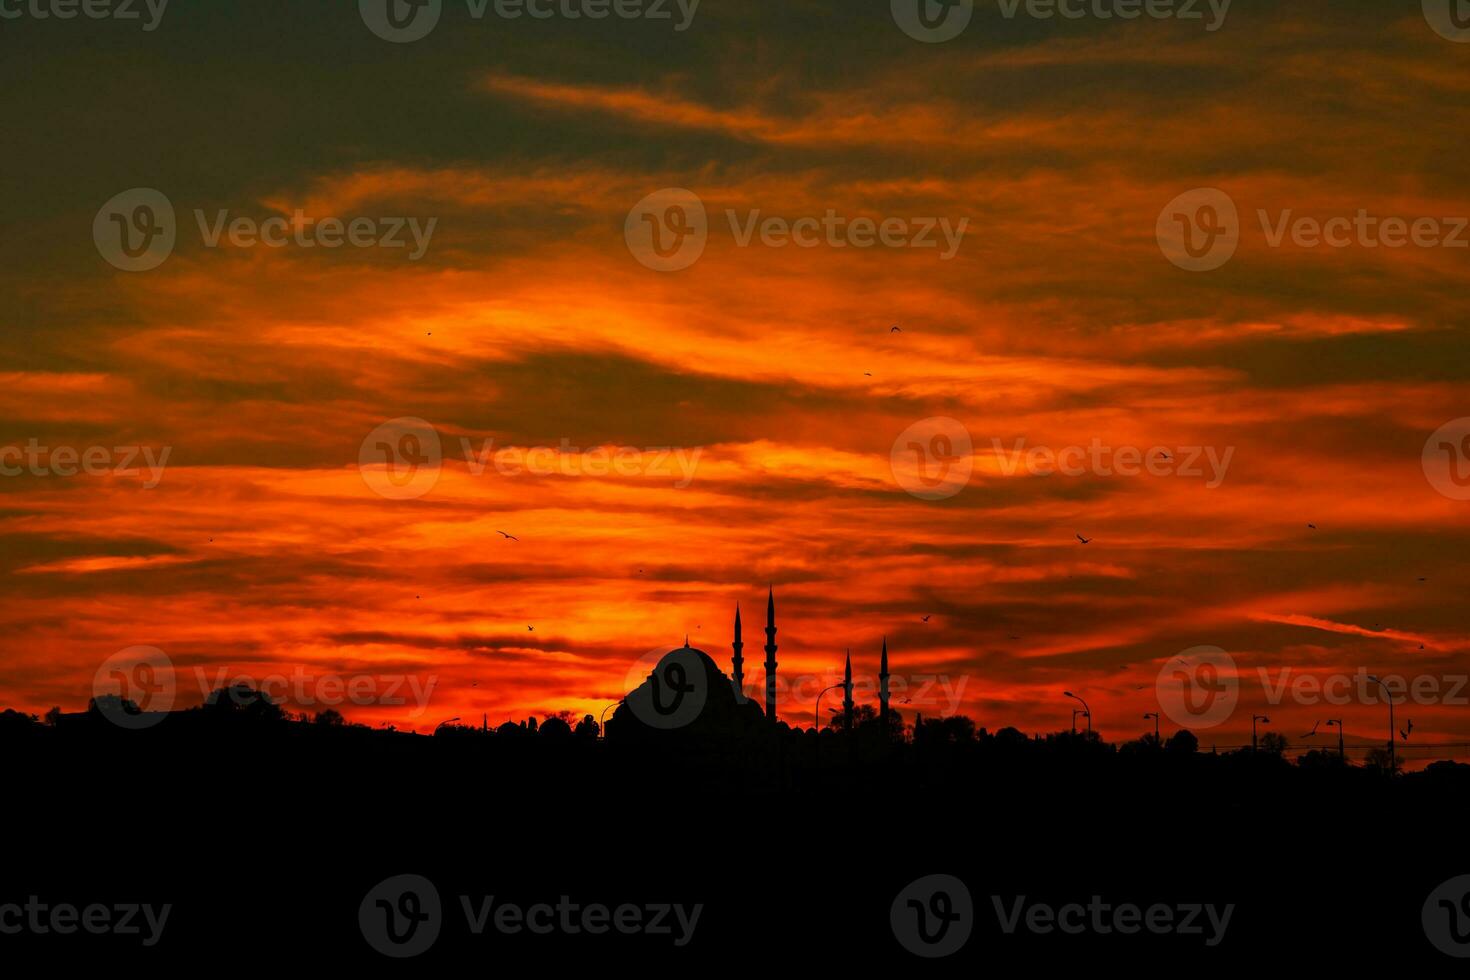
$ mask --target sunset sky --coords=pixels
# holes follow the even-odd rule
[[[1383,706],[1270,704],[1258,671],[1431,676],[1447,694],[1470,667],[1469,505],[1431,483],[1421,457],[1433,432],[1470,414],[1470,229],[1440,246],[1273,245],[1259,218],[1431,218],[1449,236],[1470,211],[1470,46],[1440,37],[1414,2],[1235,2],[1217,31],[1198,21],[1009,18],[990,0],[954,40],[924,44],[903,33],[885,1],[703,0],[686,30],[669,20],[475,19],[455,0],[427,38],[400,45],[373,36],[354,3],[172,2],[154,31],[121,21],[0,21],[4,166],[0,168],[0,447],[169,449],[162,474],[0,475],[1,707],[81,710],[106,658],[135,645],[158,647],[180,672],[178,703],[199,703],[198,677],[410,677],[434,685],[427,706],[339,705],[350,719],[428,731],[443,719],[598,713],[625,693],[640,657],[691,641],[727,667],[737,601],[755,685],[767,583],[777,596],[781,673],[823,681],[782,695],[781,718],[803,726],[851,647],[857,672],[872,675],[886,634],[896,678],[943,681],[902,708],[1043,732],[1067,728],[1074,690],[1113,740],[1151,730],[1157,673],[1189,647],[1222,647],[1240,667],[1240,709],[1201,742],[1248,742],[1252,709],[1295,743],[1319,719],[1345,717],[1350,742],[1385,738]],[[409,248],[206,245],[194,212],[260,221],[301,211],[309,218],[435,220],[422,257]],[[959,249],[741,243],[727,216],[967,221]],[[106,261],[92,233],[100,207],[131,188],[155,188],[177,211],[177,247],[155,270],[125,272]],[[1237,252],[1212,272],[1176,267],[1155,236],[1165,205],[1196,188],[1219,188],[1240,210]],[[682,271],[649,269],[624,237],[631,208],[668,187],[697,194],[709,214],[705,252]],[[444,445],[437,483],[424,495],[397,500],[372,490],[359,453],[375,428],[402,417],[426,420]],[[1229,462],[1221,476],[1030,473],[1007,452],[1094,445],[1184,456],[1205,447]],[[901,433],[953,418],[973,441],[970,480],[942,500],[905,491]],[[1416,741],[1470,741],[1470,687],[1454,703],[1400,706]],[[463,457],[549,446],[554,473],[503,473]],[[622,472],[599,472],[596,449],[625,450]]]

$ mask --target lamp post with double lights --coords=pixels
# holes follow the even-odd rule
[[[1093,731],[1091,709],[1082,698],[1069,691],[1064,691],[1064,696],[1075,700],[1082,704],[1088,727],[1087,730],[1089,734]],[[1074,713],[1073,724],[1073,730],[1075,735],[1075,715]]]

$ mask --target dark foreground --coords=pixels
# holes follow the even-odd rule
[[[1443,976],[1464,966],[1433,943],[1470,955],[1470,901],[1445,881],[1470,873],[1466,828],[1470,766],[1401,775],[1325,764],[1315,769],[1264,756],[1119,752],[1080,740],[882,746],[854,736],[736,746],[619,744],[583,739],[421,737],[283,726],[187,730],[165,726],[133,733],[106,728],[5,736],[7,857],[0,885],[0,949],[6,960],[259,972],[359,966],[411,970],[712,969],[723,972],[861,969],[936,974],[1003,966],[1034,971],[1113,965],[1134,971],[1317,973],[1382,964]]]

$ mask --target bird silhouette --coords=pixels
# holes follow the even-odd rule
[[[1314,722],[1312,730],[1299,737],[1304,738],[1310,737],[1316,734],[1320,722]]]
[[[895,325],[890,328],[890,333],[897,332],[902,332],[901,327]]]
[[[1307,526],[1310,529],[1317,529],[1316,525],[1313,523],[1308,523]]]
[[[502,537],[506,539],[515,541],[519,541],[518,538],[506,532],[502,531],[497,531],[498,534],[502,535]]]
[[[534,626],[532,625],[528,625],[527,628],[528,631],[534,631]]]
[[[930,614],[922,617],[921,621],[925,623],[929,622],[932,614]]]
[[[1091,543],[1091,539],[1087,538],[1083,536],[1080,533],[1075,535],[1081,543],[1086,544]]]
[[[1411,719],[1407,720],[1407,725],[1405,729],[1400,730],[1401,738],[1406,741],[1413,729],[1413,723]]]
[[[1158,453],[1156,458],[1169,459],[1173,459],[1170,455],[1165,452]]]
[[[864,375],[866,377],[872,377],[872,373],[865,372]]]

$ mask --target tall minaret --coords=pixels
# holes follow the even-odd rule
[[[846,732],[852,732],[854,719],[853,685],[850,652],[850,648],[847,653],[844,682],[844,698],[843,702],[845,726]]]
[[[775,640],[776,633],[773,586],[768,590],[768,624],[765,630],[767,641],[765,647],[766,658],[764,664],[766,676],[765,703],[766,717],[773,726],[776,722],[776,675],[777,665],[776,656],[777,646]]]
[[[744,704],[746,699],[744,693],[742,626],[739,608],[737,601],[734,625],[733,656],[733,684],[736,696],[737,704]]]
[[[885,739],[889,734],[889,703],[890,699],[888,653],[885,636],[883,640],[879,678],[880,719]]]

